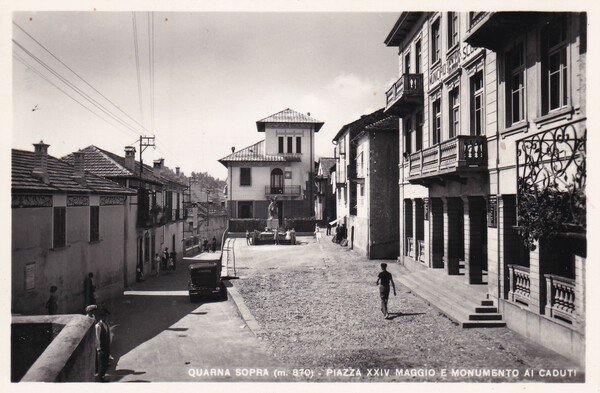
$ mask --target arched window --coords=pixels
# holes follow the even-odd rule
[[[271,171],[271,193],[274,194],[283,194],[284,175],[282,170],[278,168],[276,168]]]

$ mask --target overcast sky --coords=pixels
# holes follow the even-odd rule
[[[155,134],[158,148],[144,152],[145,163],[163,156],[168,167],[180,166],[184,172],[205,171],[222,178],[226,176],[225,168],[216,160],[230,153],[232,145],[239,149],[263,139],[264,134],[256,131],[255,121],[289,107],[326,123],[316,137],[316,156],[332,156],[331,139],[342,125],[385,105],[385,91],[398,76],[396,48],[388,48],[382,43],[399,14],[355,13],[154,13],[154,110],[155,128],[151,131],[148,13],[136,13],[140,74],[143,104],[140,111],[132,17],[131,13],[97,12],[23,13],[14,13],[14,21],[133,119]],[[42,139],[50,145],[49,154],[59,157],[92,144],[122,155],[124,146],[134,143],[142,128],[112,105],[62,65],[22,31],[13,25],[13,38],[33,55],[135,129],[128,130],[84,99],[15,44],[13,52],[61,88],[100,116],[115,124],[115,128],[88,111],[13,57],[13,148],[32,150],[32,144]]]

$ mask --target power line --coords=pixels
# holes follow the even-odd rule
[[[151,122],[151,126],[152,130],[155,130],[155,118],[154,95],[154,17],[153,12],[148,12],[148,27],[149,65],[150,94],[150,102]]]
[[[136,66],[137,78],[138,88],[139,104],[141,120],[142,124],[144,124],[143,106],[142,95],[141,81],[140,74],[139,53],[137,33],[137,28],[136,17],[135,12],[132,12],[133,33],[135,54]]]
[[[16,53],[13,53],[13,57],[20,62],[40,77],[56,88],[81,106],[86,109],[90,112],[116,129],[120,131],[124,131],[124,130],[110,122],[105,118],[101,116],[72,96],[65,91],[36,69],[23,59]]]
[[[30,38],[41,47],[55,59],[64,66],[86,84],[101,96],[109,102],[114,106],[122,113],[134,122],[144,129],[144,131],[150,132],[145,129],[145,127],[123,110],[117,105],[98,90],[85,79],[65,63],[59,58],[51,51],[45,46],[35,38],[22,27],[14,21],[12,23],[17,27]]]
[[[138,134],[139,132],[114,114],[100,103],[80,89],[68,80],[61,75],[51,67],[28,50],[19,43],[16,40],[12,39],[13,43],[15,44],[28,55],[33,59],[58,78],[64,83],[70,87],[82,96],[99,109],[130,130],[135,134]]]

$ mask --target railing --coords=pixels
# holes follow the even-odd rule
[[[462,168],[475,168],[487,166],[486,157],[486,138],[482,136],[460,135],[431,147],[409,155],[409,179],[414,178],[425,177],[428,175],[434,176],[438,174],[452,172]]]
[[[422,74],[403,74],[386,93],[386,109],[401,98],[412,96],[423,96],[423,78]]]
[[[301,161],[302,157],[302,153],[278,153],[278,156],[282,156],[288,161]]]
[[[520,303],[528,306],[530,302],[530,271],[528,267],[512,264],[508,265],[509,273],[509,301]]]
[[[414,238],[412,237],[407,237],[407,255],[412,258],[416,257],[415,256]]]
[[[422,262],[425,262],[424,256],[425,254],[425,244],[424,240],[417,240],[417,250],[418,254],[417,259],[418,260]]]
[[[301,186],[297,185],[290,186],[265,186],[265,195],[274,195],[295,196],[299,196],[301,193]]]
[[[575,280],[551,274],[545,274],[544,276],[546,280],[546,305],[545,307],[546,313],[549,317],[563,320],[570,323],[573,323],[575,319]]]

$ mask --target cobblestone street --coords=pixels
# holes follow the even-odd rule
[[[295,246],[247,246],[243,239],[237,239],[235,246],[238,280],[233,281],[245,302],[264,331],[261,335],[276,358],[290,367],[307,368],[323,371],[322,375],[315,373],[315,380],[358,381],[531,381],[584,381],[583,371],[569,360],[530,341],[506,328],[482,329],[462,329],[398,283],[403,268],[391,261],[389,269],[395,278],[398,294],[390,297],[391,320],[385,320],[381,314],[376,280],[380,261],[368,261],[354,252],[334,244],[328,239],[300,238],[303,244]],[[451,375],[451,369],[474,370],[479,369],[518,370],[518,377],[506,377]],[[326,368],[347,368],[360,369],[361,377],[332,376],[325,373]],[[555,378],[540,376],[548,370],[577,370],[568,378]],[[390,369],[390,376],[369,377],[367,369]],[[395,370],[416,369],[421,370],[421,375],[396,375]],[[424,370],[435,370],[435,375],[423,376]],[[442,369],[448,369],[447,377],[440,374]],[[528,369],[534,370],[531,376],[525,374]]]

